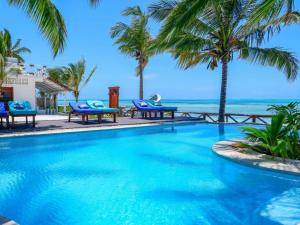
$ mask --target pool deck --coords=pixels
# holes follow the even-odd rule
[[[156,119],[154,118],[150,119],[136,118],[124,117],[118,117],[116,123],[113,123],[110,118],[104,118],[100,123],[96,120],[90,120],[86,123],[83,123],[79,118],[75,118],[69,123],[67,119],[51,120],[36,120],[36,128],[33,128],[30,120],[28,125],[22,121],[17,121],[15,128],[10,128],[0,127],[0,137],[6,137],[17,136],[41,134],[70,132],[85,131],[96,130],[111,129],[131,127],[149,126],[154,125],[171,123],[186,122],[206,122],[202,119],[197,118],[181,117],[176,117],[173,119],[167,117],[163,119]]]
[[[287,159],[284,162],[282,158],[274,157],[267,155],[258,153],[254,151],[247,149],[240,149],[232,146],[236,141],[222,141],[215,144],[212,149],[218,155],[224,158],[240,163],[251,166],[258,167],[269,170],[300,176],[300,160],[291,160]]]

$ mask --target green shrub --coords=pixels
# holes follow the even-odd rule
[[[285,106],[283,105],[276,106],[274,105],[267,110],[274,112],[276,114],[272,117],[271,124],[265,126],[264,128],[260,129],[252,127],[243,127],[242,130],[246,135],[248,142],[243,142],[242,144],[256,151],[274,156],[282,157],[283,158],[300,159],[300,144],[299,140],[300,138],[299,134],[300,124],[300,112],[298,108],[298,103],[291,103]]]
[[[63,113],[64,111],[64,107],[62,106],[58,106],[58,112],[59,112]],[[71,109],[70,106],[66,106],[66,112],[70,112]]]

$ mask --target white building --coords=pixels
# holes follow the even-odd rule
[[[17,63],[16,59],[10,57],[7,61],[7,68],[12,67],[20,69],[20,74],[15,74],[13,73],[9,74],[4,82],[0,95],[0,101],[19,100],[27,100],[31,103],[32,107],[37,109],[39,113],[44,113],[48,114],[57,112],[57,99],[59,94],[64,94],[69,91],[68,87],[53,81],[48,78],[47,74],[47,70],[46,66],[40,66],[20,64]]]

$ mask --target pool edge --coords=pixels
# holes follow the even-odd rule
[[[253,151],[249,154],[239,151],[231,145],[235,141],[219,141],[212,146],[212,151],[218,156],[236,163],[257,168],[271,171],[279,173],[287,174],[296,176],[300,176],[300,160],[287,160],[284,162],[279,158],[271,159],[266,155],[257,153]]]
[[[194,120],[196,121],[176,121],[156,122],[141,124],[116,125],[110,126],[96,127],[76,128],[56,129],[44,131],[38,131],[22,132],[12,133],[0,135],[0,140],[6,138],[20,137],[33,136],[45,135],[58,134],[72,133],[85,132],[97,131],[114,130],[133,128],[151,127],[156,126],[164,125],[189,124],[202,123],[206,123],[206,121],[198,121]]]

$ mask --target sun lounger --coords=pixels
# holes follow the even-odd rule
[[[14,126],[14,118],[17,117],[25,117],[26,119],[26,124],[28,124],[28,117],[32,116],[33,120],[33,127],[35,127],[35,119],[37,112],[36,110],[32,109],[31,105],[29,101],[9,101],[8,105],[9,107],[9,113],[12,118],[12,126]]]
[[[8,128],[9,125],[9,115],[5,108],[5,106],[4,102],[0,102],[0,114],[1,126],[3,126],[3,121],[4,117],[6,120],[6,124]]]
[[[162,118],[164,117],[164,113],[171,113],[171,117],[174,118],[175,112],[177,111],[177,107],[158,106],[155,105],[149,101],[145,100],[132,100],[133,103],[136,108],[136,111],[141,112],[143,117],[147,117],[148,112],[150,117],[151,117],[151,113],[155,113],[155,117],[157,117],[157,113],[160,113],[160,117]],[[131,116],[133,119],[134,115],[134,111],[132,111],[132,114]]]
[[[91,115],[96,115],[98,119],[99,122],[101,122],[103,114],[104,115],[111,115],[113,118],[113,122],[116,122],[116,118],[119,111],[119,109],[113,108],[109,108],[105,107],[101,101],[88,101],[84,103],[70,103],[71,110],[69,114],[69,123],[71,120],[71,116],[72,114],[77,115],[81,115],[82,117],[82,121],[84,122],[88,121],[88,116]]]

